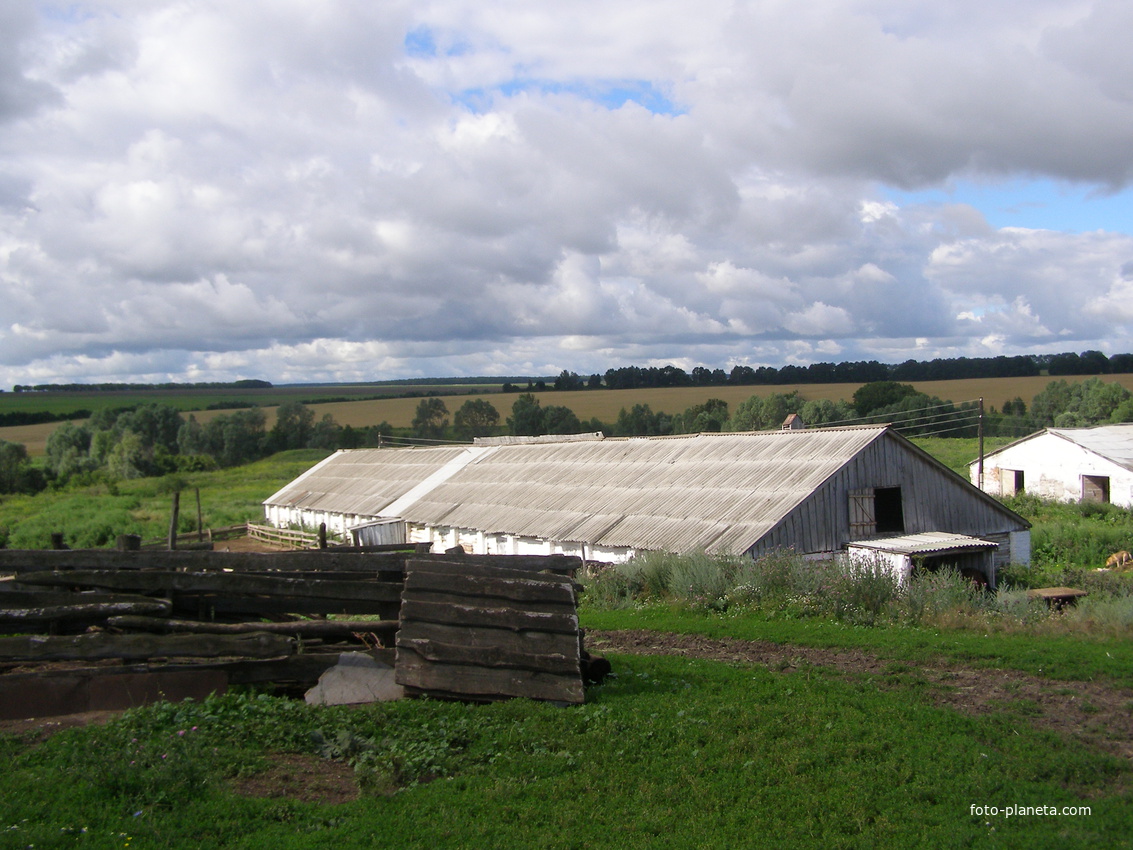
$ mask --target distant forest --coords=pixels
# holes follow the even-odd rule
[[[158,390],[229,389],[241,390],[252,389],[270,389],[274,385],[267,381],[255,379],[248,379],[229,382],[163,383],[102,383],[90,384],[78,383],[58,384],[14,385],[13,392],[112,392]]]
[[[998,356],[985,358],[940,358],[929,361],[908,360],[900,364],[885,364],[875,361],[820,362],[808,366],[756,367],[736,365],[729,371],[696,367],[689,373],[675,366],[653,367],[632,366],[607,370],[603,375],[593,374],[586,378],[566,370],[553,380],[553,388],[561,390],[730,385],[772,385],[930,381],[941,380],[1021,377],[1047,375],[1054,377],[1076,375],[1098,375],[1133,372],[1133,354],[1116,354],[1110,357],[1099,351],[1041,355]],[[522,391],[541,388],[538,382],[526,387],[504,384],[504,391]]]
[[[393,386],[502,384],[503,392],[520,392],[536,390],[625,389],[660,387],[745,385],[771,385],[929,381],[962,379],[1003,378],[1048,375],[1052,377],[1133,373],[1133,352],[1107,356],[1102,351],[1090,350],[1079,353],[1039,354],[977,358],[939,358],[928,361],[908,360],[899,364],[886,364],[875,361],[820,362],[805,366],[786,365],[782,367],[734,365],[730,370],[695,367],[690,373],[676,366],[652,367],[627,366],[585,376],[566,370],[555,378],[545,377],[486,376],[455,378],[404,379],[351,384]],[[250,379],[230,382],[180,383],[126,383],[14,385],[14,392],[68,392],[212,389],[271,389],[272,382]]]

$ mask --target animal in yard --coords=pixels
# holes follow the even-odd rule
[[[1133,556],[1127,550],[1122,550],[1111,555],[1106,562],[1106,567],[1120,570],[1124,570],[1133,565]]]

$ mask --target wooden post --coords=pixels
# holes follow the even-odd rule
[[[124,534],[117,536],[116,544],[119,551],[139,551],[141,548],[141,536],[134,534]]]
[[[201,506],[200,491],[199,487],[195,487],[197,514],[197,538],[198,542],[203,541],[202,526],[202,511]]]
[[[173,492],[172,501],[171,517],[168,538],[168,548],[171,552],[176,549],[177,539],[177,532],[179,513],[179,504],[180,490]]]
[[[51,548],[54,550],[65,550],[69,548],[66,544],[63,532],[51,532]]]
[[[327,548],[327,534],[326,523],[324,522],[319,524],[318,535],[318,548],[321,550]]]
[[[979,401],[978,436],[979,440],[978,453],[978,487],[982,490],[984,487],[984,399],[980,396]]]

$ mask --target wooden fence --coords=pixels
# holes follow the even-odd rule
[[[320,545],[320,534],[290,529],[281,529],[249,523],[245,526],[247,536],[260,541],[293,549],[317,549]]]
[[[581,635],[577,627],[573,573],[582,563],[570,556],[517,556],[425,555],[409,550],[378,552],[341,548],[268,554],[212,551],[0,550],[0,599],[0,645],[0,718],[43,715],[98,708],[119,708],[167,695],[169,699],[225,688],[227,684],[271,682],[289,693],[308,689],[343,651],[370,650],[396,666],[414,693],[482,699],[522,696],[574,703],[582,699]],[[400,626],[413,622],[403,650],[393,651]],[[477,623],[461,620],[476,609]],[[55,662],[67,662],[67,670],[51,669]],[[554,620],[550,633],[538,625]]]

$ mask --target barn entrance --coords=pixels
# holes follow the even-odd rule
[[[1087,475],[1082,475],[1082,494],[1081,501],[1086,502],[1099,502],[1108,503],[1110,499],[1110,480],[1109,476]]]

